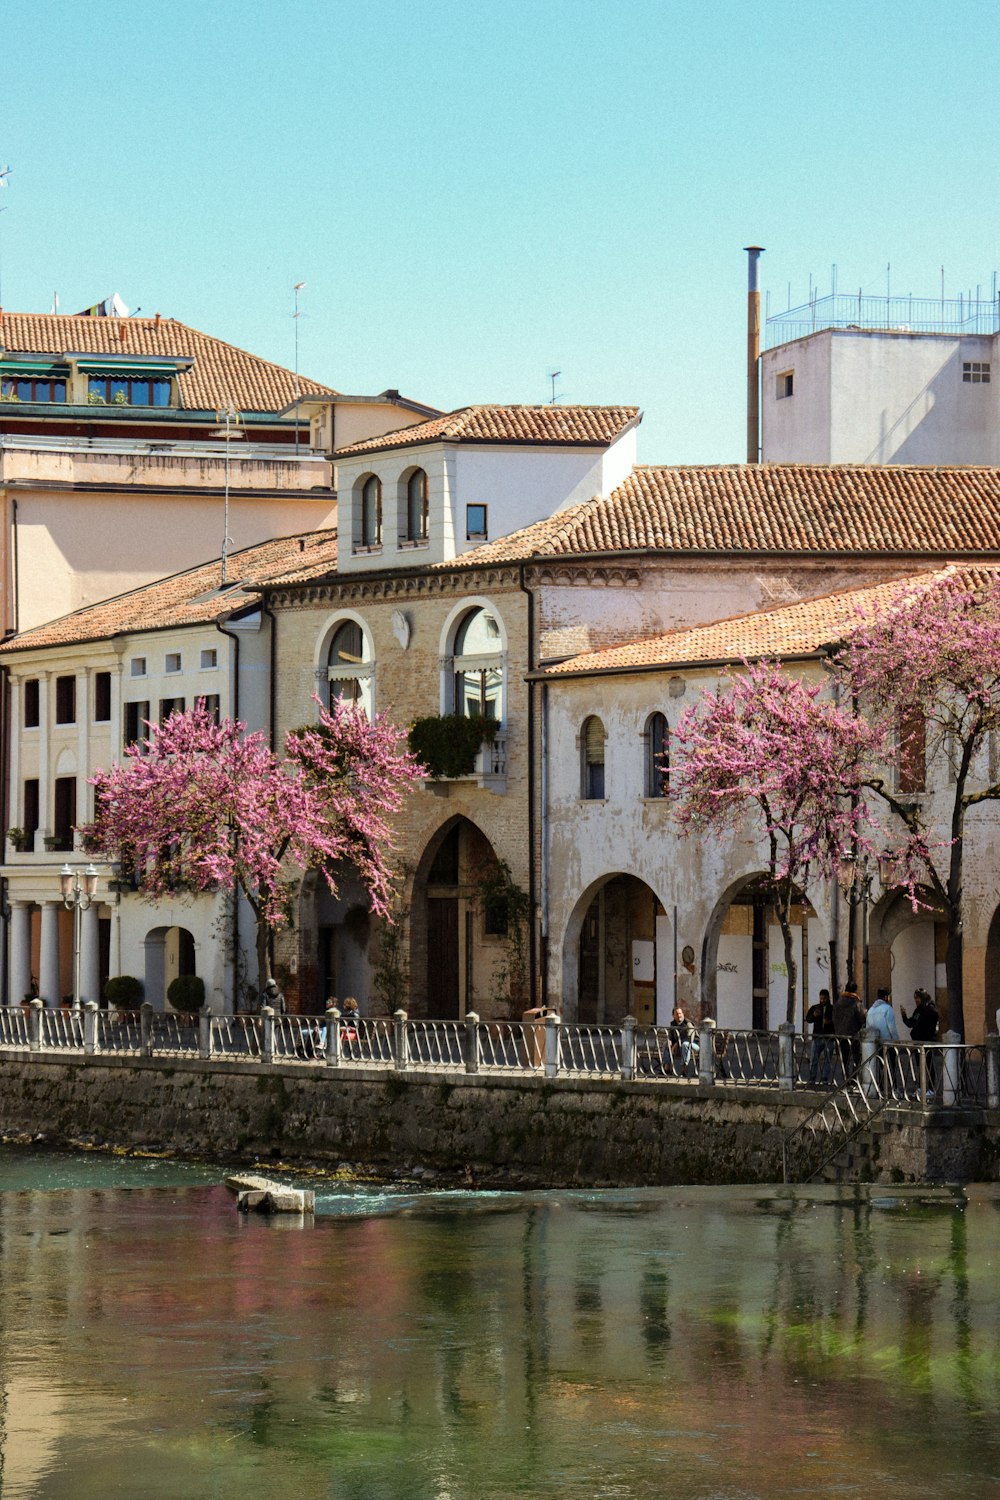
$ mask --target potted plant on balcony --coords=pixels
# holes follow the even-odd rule
[[[426,717],[414,721],[408,732],[409,748],[425,768],[427,775],[433,780],[458,778],[472,775],[476,768],[476,760],[484,744],[491,745],[500,727],[496,720],[452,714]]]
[[[15,852],[22,853],[30,851],[33,844],[33,835],[21,827],[12,827],[7,830],[8,841]]]
[[[44,846],[47,852],[51,852],[59,850],[63,846],[63,841],[60,835],[46,835],[43,839]]]

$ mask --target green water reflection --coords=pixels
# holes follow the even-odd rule
[[[303,1500],[498,1500],[502,1497],[698,1497],[702,1500],[849,1495],[995,1497],[1000,1479],[1000,1308],[996,1292],[1000,1194],[995,1188],[913,1193],[713,1189],[490,1195],[321,1190],[315,1225],[239,1217],[211,1168],[0,1154],[0,1352],[4,1500],[32,1497],[287,1497]]]

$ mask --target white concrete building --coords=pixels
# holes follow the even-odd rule
[[[902,328],[880,331],[850,328],[828,328],[765,351],[761,357],[761,450],[764,463],[897,464],[920,465],[997,465],[1000,460],[1000,334],[916,333]]]

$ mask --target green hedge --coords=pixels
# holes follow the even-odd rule
[[[172,980],[167,991],[167,1001],[177,1010],[187,1012],[198,1012],[204,1004],[205,990],[204,979],[195,975],[181,975]]]
[[[130,975],[118,975],[110,978],[106,981],[103,992],[104,998],[108,1003],[122,1009],[136,1009],[141,1004],[144,994],[144,985],[137,977]]]
[[[492,744],[499,726],[494,720],[456,715],[444,715],[417,719],[408,732],[409,749],[424,766],[431,779],[463,777],[473,773],[477,756],[484,742]]]

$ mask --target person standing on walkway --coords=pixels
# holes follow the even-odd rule
[[[914,992],[914,1009],[911,1017],[901,1008],[902,1021],[909,1029],[912,1041],[923,1044],[932,1043],[938,1041],[939,1013],[929,993],[925,989],[917,988]],[[933,1051],[927,1056],[928,1099],[932,1097],[936,1088],[937,1056]]]
[[[861,1003],[855,981],[848,981],[838,999],[833,1003],[834,1029],[838,1039],[845,1081],[855,1072],[860,1061],[861,1050],[858,1035],[865,1023],[866,1013]]]
[[[878,1034],[880,1049],[884,1051],[884,1043],[900,1041],[891,999],[891,994],[888,988],[880,987],[877,992],[876,1002],[870,1008],[867,1015],[867,1026]],[[898,1069],[894,1065],[895,1054],[890,1054],[889,1058],[884,1060],[884,1075],[888,1087],[894,1094],[897,1090]]]
[[[833,1061],[834,1014],[829,989],[820,989],[818,1000],[806,1012],[805,1021],[813,1027],[810,1053],[809,1082],[827,1084],[832,1081]]]

